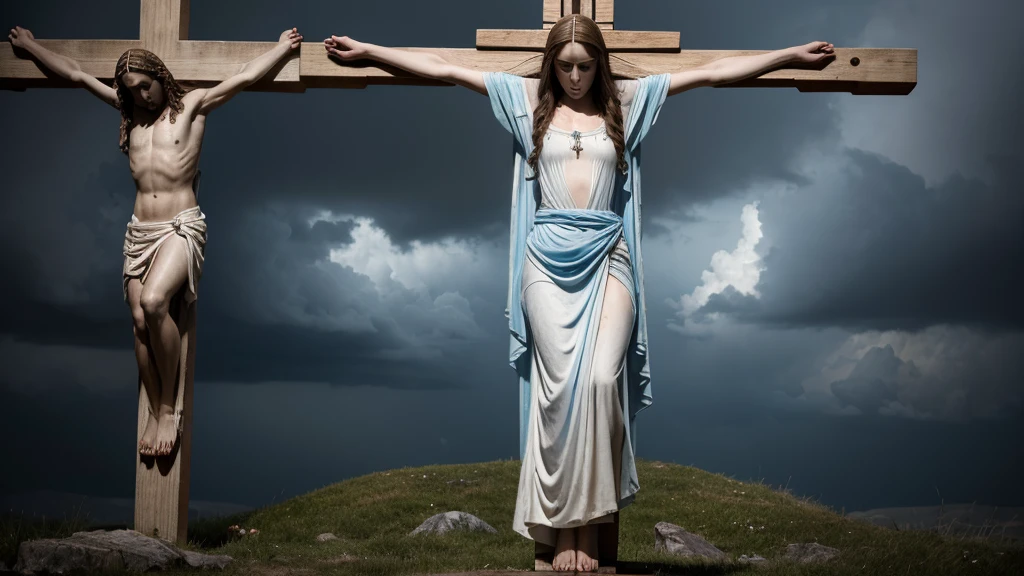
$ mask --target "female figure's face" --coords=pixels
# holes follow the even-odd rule
[[[135,101],[135,105],[152,111],[157,111],[162,109],[164,105],[164,91],[160,82],[147,74],[136,72],[128,72],[122,77],[122,81],[127,89],[132,93]]]
[[[569,42],[562,47],[556,55],[554,65],[556,75],[566,95],[572,99],[577,100],[588,94],[596,76],[597,70],[597,60],[590,52],[588,45],[576,42]]]

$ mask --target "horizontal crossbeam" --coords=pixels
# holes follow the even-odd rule
[[[678,52],[680,48],[680,32],[654,32],[607,30],[602,32],[607,49],[611,52]],[[543,51],[549,34],[549,30],[495,30],[481,29],[476,32],[476,48],[483,50],[498,49],[532,51]]]
[[[727,85],[731,87],[793,87],[805,92],[847,92],[866,95],[908,95],[917,83],[917,49],[836,48],[836,59],[821,68],[788,68],[772,71],[754,79]],[[321,44],[304,43],[298,55],[283,63],[250,89],[258,91],[294,92],[309,88],[358,88],[373,84],[444,85],[409,73],[372,62],[340,63],[328,58]],[[217,42],[180,41],[173,57],[165,62],[177,79],[198,86],[214,85],[237,72],[241,65],[271,48],[272,42]],[[610,59],[613,74],[624,79],[694,68],[722,57],[758,54],[765,51],[686,50],[674,53],[613,53]],[[451,63],[482,71],[502,71],[527,76],[539,75],[542,53],[524,51],[428,48],[404,48],[408,50],[437,53]],[[67,55],[81,62],[84,71],[108,82],[112,81],[117,57],[126,49],[139,47],[141,41],[119,40],[50,40],[41,42],[53,51]],[[68,85],[48,76],[31,61],[15,56],[9,44],[0,44],[0,88],[13,89]]]

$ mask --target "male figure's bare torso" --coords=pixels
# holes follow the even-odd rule
[[[129,148],[129,166],[136,185],[137,194],[133,212],[137,219],[144,222],[171,220],[183,210],[197,206],[197,201],[194,191],[194,183],[197,172],[205,129],[206,116],[196,114],[199,99],[191,91],[182,98],[183,109],[172,124],[167,108],[160,115],[150,114],[132,127]]]

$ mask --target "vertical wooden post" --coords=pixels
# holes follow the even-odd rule
[[[158,537],[181,545],[187,543],[190,462],[191,458],[191,440],[193,405],[193,390],[196,344],[196,302],[186,304],[183,296],[186,285],[175,297],[175,311],[181,337],[181,354],[176,381],[175,413],[182,415],[182,429],[176,448],[169,456],[161,457],[143,456],[136,451],[137,462],[134,523],[135,530],[146,535]],[[140,373],[139,385],[138,440],[142,438],[148,418],[150,407],[148,396],[143,386]]]
[[[614,30],[614,0],[544,0],[543,11],[543,29],[550,29],[557,20],[567,15],[574,14],[581,14],[594,20],[602,30]]]
[[[140,11],[140,39],[146,48],[164,59],[177,52],[177,42],[187,40],[190,10],[190,0],[142,0]]]

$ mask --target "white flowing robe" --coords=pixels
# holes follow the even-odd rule
[[[523,461],[514,527],[522,535],[553,545],[554,530],[609,520],[609,515],[632,502],[638,487],[634,459],[634,415],[651,403],[640,235],[640,143],[653,124],[668,92],[668,74],[619,83],[632,96],[623,102],[627,175],[601,168],[608,163],[595,160],[591,195],[585,208],[577,209],[559,182],[557,165],[534,180],[525,161],[532,149],[532,109],[525,79],[510,74],[487,73],[485,80],[495,116],[514,135],[515,173],[513,185],[508,315],[510,322],[510,362],[520,376],[520,442]],[[622,381],[613,400],[595,397],[590,381],[601,306],[609,272],[629,290],[635,315]],[[559,287],[545,292],[548,302],[529,301],[535,313],[544,313],[546,326],[540,332],[527,328],[524,290],[535,281],[547,281]],[[557,362],[540,362],[541,348]],[[551,356],[552,347],[565,354]],[[583,137],[601,135],[587,132]]]

